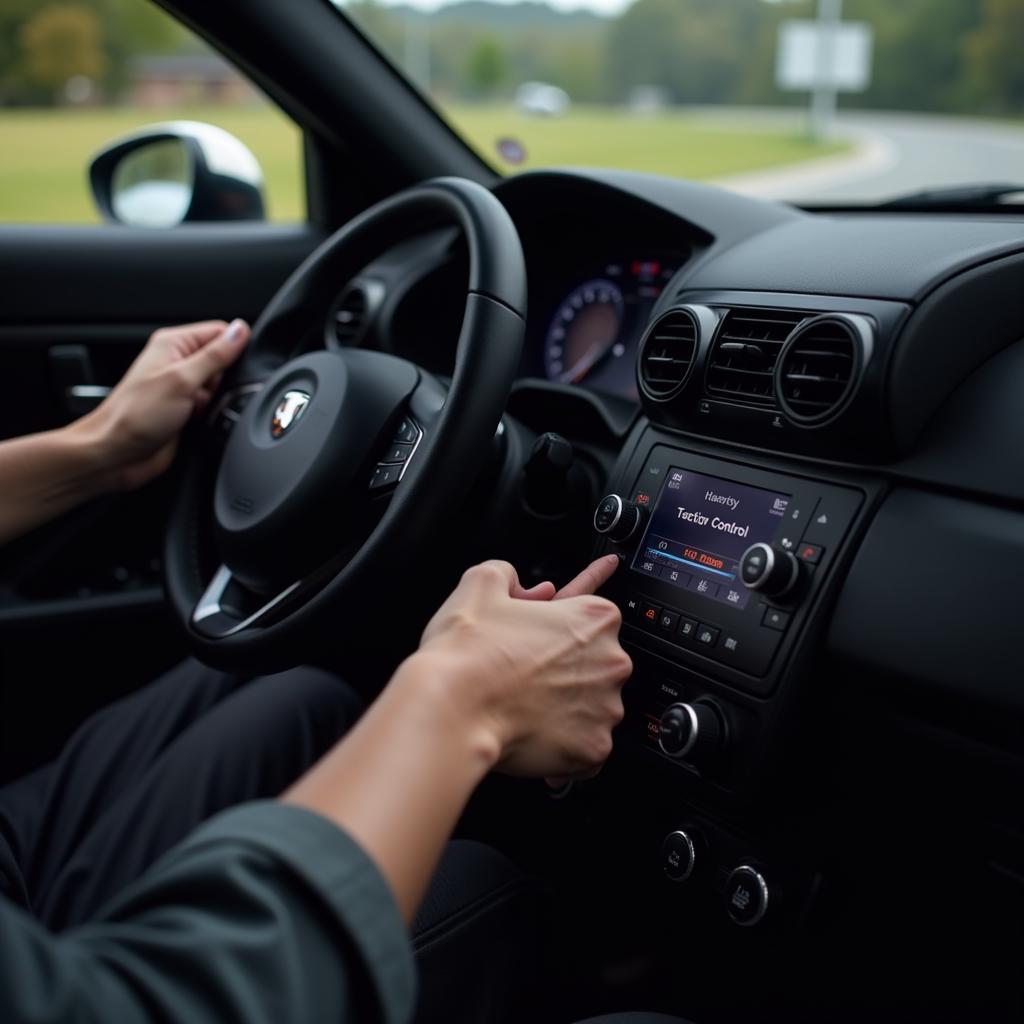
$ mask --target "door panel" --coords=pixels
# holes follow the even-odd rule
[[[217,224],[148,231],[123,228],[0,227],[0,383],[0,438],[48,429],[70,420],[66,387],[79,371],[56,368],[54,348],[78,345],[87,357],[89,385],[113,385],[155,327],[215,317],[254,319],[285,278],[322,239],[313,227]],[[166,611],[160,585],[159,549],[173,480],[161,480],[137,493],[104,498],[0,549],[0,782],[51,758],[70,731],[90,710],[138,686],[186,654],[183,642]]]

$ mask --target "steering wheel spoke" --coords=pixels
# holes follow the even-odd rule
[[[276,612],[280,613],[288,603],[301,589],[303,581],[295,581],[271,597],[255,595],[236,580],[227,566],[221,565],[216,571],[192,612],[191,625],[208,638],[219,639],[234,635],[246,629],[258,626]]]
[[[265,381],[253,381],[226,388],[216,396],[205,417],[206,426],[220,436],[227,437],[240,419],[247,405],[265,386]]]

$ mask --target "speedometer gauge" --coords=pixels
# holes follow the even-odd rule
[[[552,309],[542,350],[543,366],[547,379],[565,384],[581,385],[589,389],[630,398],[638,398],[635,380],[635,364],[638,341],[660,295],[682,261],[678,253],[664,257],[623,260],[592,264],[588,276],[585,268],[575,281],[583,281],[557,301]]]
[[[615,346],[621,329],[625,308],[622,292],[613,281],[598,278],[582,284],[567,296],[555,313],[547,334],[544,353],[546,373],[549,379],[578,384]]]

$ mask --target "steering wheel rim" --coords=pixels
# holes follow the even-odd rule
[[[447,510],[457,505],[486,463],[520,362],[526,311],[526,270],[518,234],[506,210],[486,188],[464,179],[440,178],[402,192],[360,214],[320,245],[284,283],[256,322],[247,351],[232,374],[226,397],[263,385],[238,416],[218,464],[203,456],[208,434],[183,446],[179,484],[170,513],[164,548],[165,582],[169,602],[196,655],[212,664],[265,671],[295,663],[327,616],[372,587],[385,567],[427,541]],[[356,349],[283,357],[326,311],[340,287],[380,253],[423,230],[447,225],[458,226],[468,246],[469,266],[466,300],[451,385],[445,392],[430,375],[395,357]],[[371,457],[382,437],[355,438],[360,415],[369,421],[367,434],[383,435],[410,416],[420,435],[385,508],[355,550],[322,561],[295,580],[264,578],[256,552],[290,551],[292,534],[306,532],[306,521],[297,504],[320,496],[335,510],[343,496],[358,503],[358,481],[368,466],[354,448],[364,442]],[[286,395],[297,391],[307,398],[288,437],[269,436],[281,423],[264,424],[268,409],[280,411]],[[225,594],[240,583],[258,588],[256,614],[231,608]],[[201,513],[213,484],[216,548]],[[282,496],[265,478],[270,469],[292,484],[294,491]],[[314,507],[309,516],[327,514]]]

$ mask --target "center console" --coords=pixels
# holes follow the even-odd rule
[[[624,690],[626,717],[615,745],[629,803],[659,835],[662,877],[691,891],[717,892],[735,925],[759,924],[771,905],[776,913],[785,889],[789,906],[814,888],[815,868],[771,853],[781,839],[766,796],[773,767],[791,748],[796,694],[809,677],[835,594],[878,493],[877,481],[793,462],[749,450],[740,452],[641,423],[609,480],[613,489],[596,507],[593,520],[599,553],[616,552],[624,563],[604,591],[623,611],[622,642],[634,661],[634,674]],[[652,860],[658,856],[653,833],[648,848]]]
[[[629,702],[629,724],[652,755],[679,763],[719,789],[741,789],[745,776],[757,772],[775,713],[784,698],[788,673],[815,638],[813,627],[868,497],[863,487],[781,471],[754,460],[737,461],[687,447],[649,426],[615,481],[620,488],[599,502],[593,520],[604,551],[617,551],[625,563],[608,590],[623,612],[623,640],[637,661]]]

